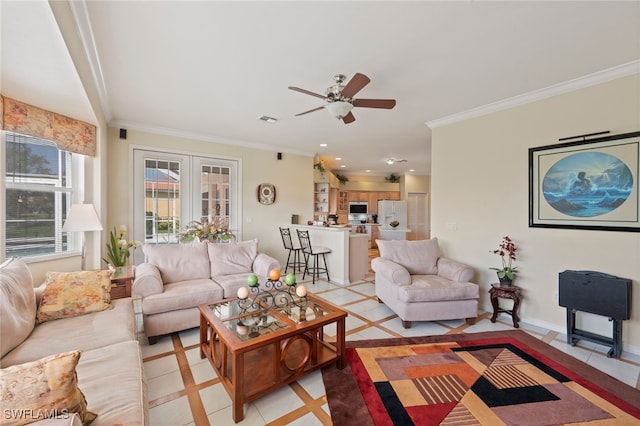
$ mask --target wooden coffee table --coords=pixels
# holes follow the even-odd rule
[[[208,358],[233,401],[233,418],[236,423],[244,419],[244,403],[257,399],[309,373],[335,362],[341,370],[345,365],[345,322],[347,313],[322,298],[308,294],[306,299],[295,296],[295,292],[289,293],[283,306],[272,306],[274,300],[279,300],[280,293],[262,292],[262,298],[251,304],[251,300],[228,299],[209,304],[200,305],[200,340],[201,358]],[[332,343],[324,340],[323,327],[336,322],[336,341]]]

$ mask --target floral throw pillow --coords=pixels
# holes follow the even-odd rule
[[[111,286],[110,271],[106,270],[98,271],[58,272],[47,272],[46,285],[37,313],[37,322],[41,323],[46,321],[77,316],[108,309],[110,308],[110,290]]]
[[[67,417],[77,413],[85,426],[96,418],[96,414],[87,411],[87,403],[85,397],[77,385],[76,367],[80,357],[80,351],[72,351],[49,356],[36,361],[13,366],[0,370],[0,393],[2,397],[3,414],[0,418],[0,425],[18,426],[49,418],[60,417]]]

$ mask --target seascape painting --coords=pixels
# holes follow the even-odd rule
[[[529,227],[574,229],[631,232],[640,232],[640,131],[624,134],[596,137],[581,141],[566,141],[556,144],[529,148]]]
[[[542,193],[548,204],[554,209],[566,215],[583,218],[600,216],[613,211],[621,206],[631,195],[635,183],[630,169],[621,159],[607,153],[595,151],[596,152],[581,152],[570,155],[555,163],[546,173],[542,182]]]

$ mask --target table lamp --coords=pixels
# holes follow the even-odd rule
[[[85,257],[86,253],[85,244],[85,231],[99,231],[103,229],[93,204],[73,204],[68,213],[67,218],[62,228],[62,232],[82,232],[82,256],[81,269],[85,270]]]

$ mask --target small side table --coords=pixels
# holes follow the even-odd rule
[[[110,290],[111,299],[116,299],[128,297],[131,297],[131,291],[132,283],[135,277],[134,266],[130,265],[130,266],[117,267],[111,277],[111,292]]]
[[[517,286],[504,286],[497,284],[491,284],[492,288],[489,290],[491,302],[493,307],[493,315],[490,322],[495,323],[499,312],[503,312],[511,315],[512,317],[514,328],[520,328],[518,323],[520,319],[518,315],[518,311],[521,299],[521,288]],[[498,298],[513,299],[513,308],[510,310],[500,308]]]

